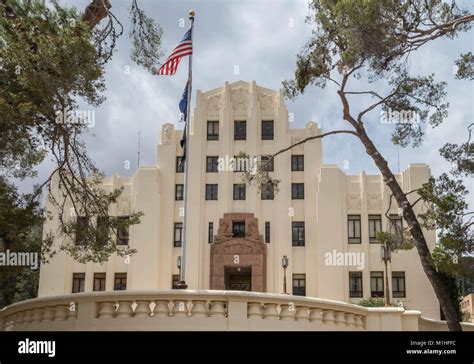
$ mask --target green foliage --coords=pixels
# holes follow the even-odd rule
[[[455,63],[457,68],[456,73],[456,78],[459,79],[463,79],[474,80],[474,56],[472,52],[468,52],[468,53],[460,55],[460,59],[458,59]]]
[[[104,100],[102,93],[105,89],[104,78],[104,66],[110,55],[102,52],[96,43],[97,39],[87,23],[81,21],[81,16],[75,9],[62,7],[54,1],[49,4],[39,0],[27,1],[16,1],[8,0],[0,3],[0,36],[2,40],[0,76],[0,176],[22,178],[35,175],[35,167],[48,155],[57,165],[50,178],[37,188],[29,198],[30,205],[38,201],[44,186],[49,187],[49,201],[58,212],[61,230],[45,236],[44,247],[50,256],[57,252],[52,245],[52,235],[64,235],[64,241],[60,248],[82,262],[88,261],[103,262],[114,252],[126,255],[134,254],[134,249],[118,247],[112,238],[104,245],[93,240],[80,247],[75,247],[73,243],[77,228],[75,218],[82,215],[100,219],[106,223],[102,226],[112,237],[121,225],[139,223],[140,213],[131,213],[130,219],[125,220],[110,216],[111,207],[115,204],[121,191],[106,192],[100,187],[103,176],[90,159],[81,137],[88,129],[89,124],[80,119],[68,117],[69,113],[77,110],[79,101],[83,101],[92,108],[99,106]],[[17,220],[11,219],[0,223],[16,226],[20,229],[23,225]],[[95,225],[91,225],[89,237],[100,235]]]
[[[431,178],[429,182],[424,185],[418,193],[425,203],[426,211],[420,215],[424,227],[431,230],[436,229],[438,234],[438,242],[432,254],[433,261],[439,270],[447,274],[460,277],[474,278],[474,274],[465,260],[460,257],[471,255],[474,251],[474,234],[471,227],[473,223],[468,219],[464,217],[473,213],[466,213],[468,206],[465,199],[468,192],[461,180],[454,180],[446,174],[442,174],[438,179]]]
[[[357,302],[356,304],[363,307],[385,307],[385,299],[383,298],[378,298],[370,297]],[[393,307],[400,307],[400,304],[397,302],[392,302],[391,305]],[[405,308],[406,310],[406,306],[402,306]]]
[[[142,66],[152,73],[156,73],[156,67],[160,59],[163,55],[161,48],[162,29],[138,7],[136,0],[133,0],[131,11],[132,28],[129,35],[132,41],[131,59],[137,64]]]

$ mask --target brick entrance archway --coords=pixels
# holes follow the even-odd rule
[[[214,242],[211,248],[210,289],[225,290],[225,285],[226,269],[248,269],[250,266],[251,278],[251,290],[258,292],[265,292],[266,272],[266,247],[263,242],[263,238],[258,231],[258,222],[252,213],[227,213],[220,219],[217,235],[214,236]]]

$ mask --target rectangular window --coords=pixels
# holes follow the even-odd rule
[[[233,237],[245,237],[245,222],[238,222],[234,221],[233,224]]]
[[[218,185],[216,184],[206,184],[205,188],[206,188],[205,192],[205,196],[206,200],[217,200],[218,198]]]
[[[126,290],[127,286],[127,273],[115,273],[114,286],[114,290]]]
[[[176,159],[176,173],[184,173],[184,161],[182,164],[181,160],[181,156],[177,156]]]
[[[389,217],[389,232],[392,234],[401,234],[403,231],[403,220],[401,216],[394,214],[390,214]]]
[[[382,231],[382,224],[381,215],[369,215],[369,242],[372,243],[378,243],[377,236],[376,238],[376,233]]]
[[[240,156],[234,156],[233,171],[236,172],[245,172],[250,170],[251,166],[249,157]]]
[[[233,187],[233,199],[236,200],[245,200],[246,198],[246,185],[244,184],[234,184]]]
[[[264,171],[273,172],[274,170],[274,159],[269,155],[263,155],[265,156],[261,156],[261,162],[262,170]]]
[[[363,297],[362,278],[362,272],[349,272],[349,291],[350,289],[349,296],[352,298],[359,298]]]
[[[395,272],[392,272],[392,297],[395,298],[405,298],[406,296],[405,281],[405,272],[400,271],[398,272],[393,271]]]
[[[180,276],[178,275],[172,275],[172,289],[177,289],[177,284],[178,284],[180,280]]]
[[[270,227],[270,222],[265,222],[265,243],[270,243],[271,230]]]
[[[72,293],[75,293],[84,292],[85,282],[85,273],[73,273],[73,278]]]
[[[234,121],[234,140],[246,140],[246,121]]]
[[[304,183],[292,183],[292,199],[304,199]]]
[[[208,121],[207,124],[207,140],[218,140],[219,138],[219,122],[217,121]]]
[[[292,155],[291,158],[291,171],[304,171],[304,155]]]
[[[273,200],[274,198],[274,192],[273,185],[269,183],[264,185],[261,188],[261,199],[264,200]]]
[[[206,172],[211,173],[219,172],[218,171],[218,156],[207,156],[206,161]]]
[[[93,290],[96,291],[105,291],[106,275],[106,273],[94,273],[94,277]]]
[[[359,215],[348,215],[348,243],[353,244],[360,244],[361,242],[361,216]]]
[[[109,239],[109,231],[108,227],[109,223],[108,224],[109,220],[107,216],[99,216],[98,215],[97,220],[96,241],[99,246],[105,246],[107,243]]]
[[[178,201],[182,201],[184,198],[184,184],[176,184],[175,187],[175,200]]]
[[[89,224],[89,218],[85,216],[77,216],[76,224],[77,226],[75,237],[75,245],[78,246],[85,245],[86,243],[87,235]]]
[[[208,227],[208,243],[211,244],[213,243],[213,234],[214,236],[213,222],[209,222]]]
[[[303,222],[292,222],[292,246],[304,246],[305,244],[305,223]]]
[[[175,223],[174,224],[174,247],[181,247],[182,241],[182,237],[183,223],[179,222]]]
[[[117,229],[117,245],[128,245],[129,243],[129,226],[127,225],[128,226],[124,226]],[[118,218],[122,221],[120,222],[126,223],[130,220],[128,216],[122,216]]]
[[[293,282],[293,295],[304,296],[306,295],[306,278],[305,274],[293,274],[292,280]]]
[[[262,140],[273,140],[274,138],[274,125],[273,120],[269,120],[265,121],[266,120],[262,121],[262,128],[261,132],[262,136]]]
[[[370,275],[371,283],[371,297],[384,297],[384,275],[382,271],[377,271],[375,272],[371,272],[371,277]]]

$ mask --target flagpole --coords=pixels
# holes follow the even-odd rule
[[[187,102],[187,108],[185,124],[185,133],[186,137],[185,146],[185,151],[186,155],[184,167],[184,187],[183,196],[184,204],[183,219],[182,240],[181,249],[180,280],[176,287],[179,289],[186,289],[188,286],[185,280],[186,256],[186,237],[187,217],[188,179],[188,162],[191,155],[190,152],[190,132],[191,106],[192,84],[192,52],[189,56],[188,69],[188,79]],[[191,22],[191,39],[193,47],[193,53],[194,51],[193,29],[195,12],[191,9],[189,12],[189,18]]]

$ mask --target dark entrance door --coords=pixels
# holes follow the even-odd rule
[[[251,265],[246,267],[225,267],[225,289],[229,290],[252,291],[251,282],[252,273],[251,270]]]

